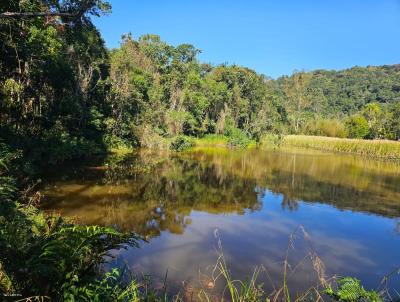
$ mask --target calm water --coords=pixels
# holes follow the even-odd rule
[[[283,264],[290,234],[301,224],[310,236],[309,242],[299,233],[289,253],[289,262],[295,267],[307,254],[311,243],[325,264],[327,275],[350,275],[361,279],[366,287],[376,288],[384,276],[400,266],[400,165],[392,162],[383,162],[356,157],[313,152],[210,149],[199,149],[192,152],[177,155],[142,151],[122,157],[114,156],[60,168],[49,172],[44,189],[46,209],[54,209],[83,223],[115,226],[124,230],[134,231],[147,237],[149,241],[139,249],[120,251],[114,265],[120,266],[127,265],[133,270],[150,274],[155,278],[163,278],[167,270],[170,284],[178,286],[183,281],[188,284],[202,278],[202,273],[208,274],[217,257],[217,235],[221,240],[226,260],[234,276],[242,278],[250,275],[256,266],[264,265],[277,284],[282,280]],[[315,283],[315,274],[309,261],[304,261],[288,279],[292,289],[299,290]],[[391,287],[400,289],[399,276],[391,280]]]

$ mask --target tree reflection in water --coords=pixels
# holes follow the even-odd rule
[[[268,152],[260,150],[230,151],[223,149],[204,149],[182,154],[161,153],[142,150],[126,156],[112,156],[102,162],[60,171],[59,175],[49,176],[44,189],[46,199],[45,208],[60,210],[64,215],[73,216],[84,223],[107,225],[113,225],[125,230],[133,230],[140,234],[152,237],[157,236],[163,231],[179,234],[191,223],[190,215],[192,211],[201,211],[214,214],[243,214],[247,211],[256,211],[261,209],[263,191],[267,190],[277,194],[282,194],[282,208],[291,211],[296,211],[300,205],[299,201],[327,203],[341,209],[349,209],[393,217],[400,215],[400,194],[398,187],[400,180],[400,169],[398,164],[372,161],[348,156],[317,154],[298,154],[291,152]]]

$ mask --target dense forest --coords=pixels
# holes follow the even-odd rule
[[[235,65],[213,65],[199,62],[197,58],[200,50],[189,44],[169,45],[156,35],[145,35],[135,39],[129,34],[123,35],[119,48],[108,50],[89,17],[110,12],[110,5],[101,1],[7,1],[0,4],[1,12],[68,12],[63,15],[30,16],[18,15],[1,17],[0,74],[0,125],[3,140],[16,147],[30,152],[32,156],[53,162],[118,145],[160,147],[163,140],[183,134],[198,137],[215,133],[229,136],[259,140],[265,133],[302,134],[373,139],[400,139],[400,65],[373,67],[356,67],[341,71],[329,71],[295,72],[290,76],[283,76],[275,80],[247,68]]]
[[[251,140],[259,141],[265,134],[305,134],[339,137],[400,140],[400,65],[373,67],[356,67],[341,71],[329,71],[295,72],[291,75],[273,79],[245,67],[234,65],[214,65],[200,62],[197,56],[201,51],[191,44],[170,45],[156,35],[149,34],[136,38],[129,34],[122,35],[120,48],[108,49],[91,19],[111,12],[110,4],[101,0],[0,0],[0,274],[0,292],[17,293],[23,297],[43,295],[59,301],[167,301],[144,292],[145,298],[133,298],[143,294],[135,283],[121,287],[119,272],[115,271],[104,275],[98,270],[109,250],[128,245],[136,246],[140,239],[133,234],[120,233],[111,228],[78,226],[59,217],[46,215],[36,208],[41,196],[35,194],[34,174],[38,165],[54,164],[70,159],[103,152],[118,146],[164,148],[177,137],[186,136],[202,137],[208,134],[220,134],[231,138],[238,144]]]

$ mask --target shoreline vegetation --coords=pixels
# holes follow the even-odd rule
[[[286,148],[307,149],[328,152],[339,153],[362,156],[384,160],[400,160],[400,142],[389,140],[376,140],[354,139],[319,136],[299,135],[278,135],[270,134],[262,137],[259,142],[248,139],[243,142],[237,143],[237,139],[233,144],[230,137],[222,135],[207,135],[201,138],[181,137],[170,140],[174,143],[169,145],[169,149],[176,151],[183,151],[195,147],[205,147],[228,148],[232,147],[247,148],[260,148],[264,149],[273,148]]]
[[[343,153],[365,156],[374,158],[400,160],[400,142],[387,140],[367,140],[357,139],[339,138],[315,136],[295,135],[289,135],[282,138],[282,144],[284,146],[318,150],[323,151]]]

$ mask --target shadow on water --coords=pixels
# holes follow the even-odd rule
[[[212,264],[216,257],[214,230],[219,229],[224,246],[227,259],[238,276],[248,275],[256,264],[269,264],[273,276],[279,277],[282,271],[281,263],[289,234],[300,224],[304,225],[316,243],[316,248],[331,274],[353,275],[363,280],[367,286],[375,287],[382,276],[400,264],[397,256],[400,249],[400,164],[391,162],[380,162],[357,157],[311,152],[247,150],[203,149],[179,154],[160,153],[142,150],[123,157],[112,156],[104,160],[96,160],[58,169],[47,175],[43,192],[45,196],[44,207],[49,210],[56,210],[67,216],[75,217],[80,222],[90,224],[112,225],[125,230],[132,230],[151,239],[149,244],[138,250],[129,250],[120,254],[119,265],[125,264],[161,277],[168,268],[172,280],[178,282],[191,279],[198,274],[198,269]],[[300,285],[311,280],[312,271],[303,268],[303,272],[293,276],[294,283]],[[301,258],[301,252],[294,252],[294,259]]]

